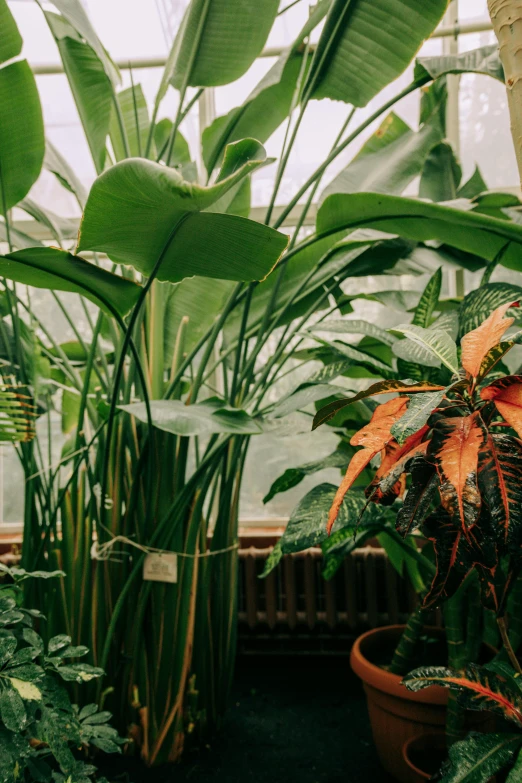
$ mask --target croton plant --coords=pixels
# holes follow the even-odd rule
[[[384,380],[347,399],[333,401],[315,416],[314,427],[328,420],[343,407],[365,398],[398,393],[375,409],[370,421],[351,438],[352,446],[361,447],[352,458],[331,507],[328,520],[328,533],[332,529],[349,489],[377,455],[381,455],[380,464],[366,490],[367,503],[391,504],[399,497],[404,498],[396,519],[396,530],[405,537],[417,529],[432,542],[436,561],[435,576],[424,598],[424,607],[437,605],[452,596],[474,570],[479,576],[483,605],[496,613],[504,648],[504,656],[485,667],[470,666],[464,672],[440,667],[425,667],[411,672],[402,682],[413,691],[436,684],[452,688],[464,707],[474,709],[489,709],[516,724],[519,732],[479,735],[474,733],[452,747],[442,780],[481,783],[502,768],[511,767],[508,781],[522,781],[522,754],[516,759],[522,745],[522,670],[510,643],[505,614],[508,596],[522,565],[522,375],[504,375],[495,370],[508,351],[520,340],[520,333],[504,338],[515,319],[508,312],[519,305],[517,301],[498,306],[484,322],[461,338],[459,365],[457,347],[447,333],[413,326],[397,327],[410,339],[433,352],[453,374],[447,386],[428,381]]]

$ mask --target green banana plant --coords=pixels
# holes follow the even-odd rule
[[[346,280],[371,274],[423,274],[460,265],[475,270],[498,262],[514,268],[522,228],[504,212],[517,207],[505,196],[480,196],[479,174],[461,188],[458,164],[444,138],[445,74],[471,71],[504,78],[493,49],[417,62],[413,82],[356,126],[357,113],[406,68],[445,12],[446,0],[428,0],[420,14],[415,0],[320,0],[297,37],[243,103],[205,129],[201,142],[204,172],[191,159],[182,126],[204,88],[227,84],[243,75],[263,48],[278,11],[274,0],[192,0],[172,46],[150,115],[139,84],[120,90],[120,75],[78,0],[54,0],[54,12],[41,7],[61,56],[98,176],[88,194],[61,153],[43,140],[40,106],[30,71],[24,76],[27,109],[21,130],[13,65],[0,67],[0,180],[3,194],[0,236],[8,248],[0,258],[6,358],[20,383],[30,386],[43,424],[58,410],[66,439],[59,465],[47,457],[38,437],[20,448],[26,478],[23,563],[30,571],[51,565],[67,574],[31,599],[45,606],[50,634],[58,627],[76,640],[88,638],[93,662],[108,672],[100,688],[124,733],[133,737],[148,765],[178,759],[187,738],[218,725],[227,702],[234,664],[239,498],[251,436],[296,431],[295,412],[338,391],[331,382],[343,376],[404,377],[391,351],[374,350],[373,336],[364,334],[357,347],[341,344],[306,347],[306,326],[352,307],[341,287]],[[323,162],[279,213],[275,210],[276,199],[303,117],[313,101],[329,98],[345,102],[347,119]],[[262,145],[281,124],[288,126],[264,223],[250,220],[250,176],[268,161]],[[83,214],[75,246],[70,224],[27,197],[43,166],[75,196]],[[315,232],[303,239],[301,230],[329,165],[379,118],[382,124],[322,195]],[[51,289],[56,309],[65,319],[76,340],[60,343],[21,286]],[[177,554],[176,582],[143,580],[144,558],[157,551]],[[13,226],[10,209],[16,204],[45,226],[59,247],[42,245]],[[277,400],[280,378],[327,354],[335,356],[284,399]],[[19,54],[21,40],[5,0],[0,0],[2,63]],[[454,206],[400,199],[400,193],[420,175],[423,197],[435,193],[468,198],[468,212]],[[392,110],[401,98],[423,88],[419,131],[411,130]],[[81,296],[89,336],[81,332],[62,292]],[[164,97],[173,88],[179,97],[175,116],[160,118]],[[299,214],[290,238],[279,230],[294,207]],[[387,35],[375,37],[375,15],[385,18]],[[325,20],[316,48],[310,46],[310,33]]]

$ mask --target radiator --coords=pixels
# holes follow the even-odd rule
[[[404,622],[415,605],[416,596],[391,565],[383,549],[369,546],[357,550],[346,559],[334,578],[327,582],[322,576],[322,555],[320,549],[310,549],[304,552],[285,556],[276,568],[264,579],[258,578],[272,549],[251,547],[240,550],[239,594],[239,651],[244,652],[274,652],[311,653],[315,652],[346,653],[346,643],[364,630],[384,625]]]

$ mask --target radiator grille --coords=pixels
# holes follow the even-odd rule
[[[346,653],[346,642],[365,630],[383,625],[404,622],[415,605],[416,597],[405,581],[399,577],[382,549],[369,546],[358,550],[348,557],[334,578],[327,582],[322,576],[322,557],[320,548],[286,556],[265,580],[258,579],[272,548],[252,548],[240,549],[239,597],[239,649],[243,652],[317,652]]]

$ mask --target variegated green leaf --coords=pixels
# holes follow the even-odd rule
[[[431,414],[438,406],[444,397],[446,390],[433,392],[421,393],[411,397],[406,411],[396,423],[392,427],[391,432],[399,444],[403,444],[409,436],[413,434],[426,424]]]
[[[447,332],[440,330],[432,330],[409,324],[404,324],[393,327],[393,331],[401,333],[423,347],[427,349],[443,364],[453,373],[458,373],[457,349],[456,345]]]

